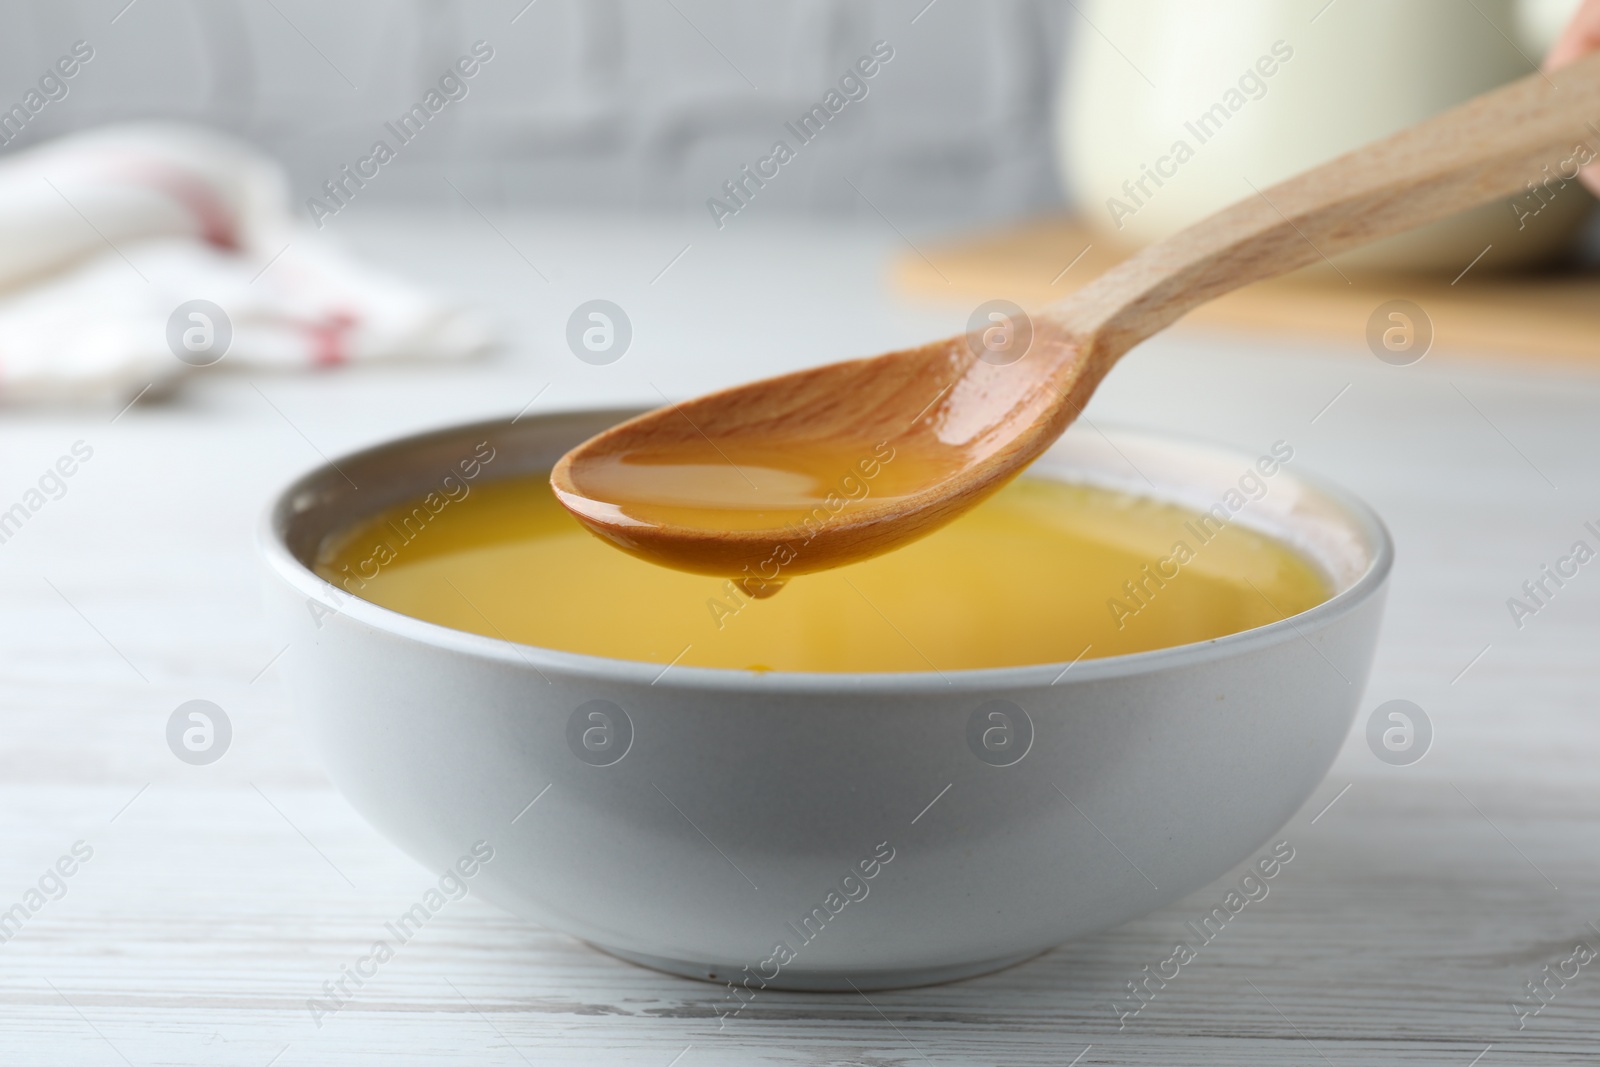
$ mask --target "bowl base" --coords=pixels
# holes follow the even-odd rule
[[[897,969],[869,969],[830,971],[807,971],[786,969],[762,988],[778,991],[818,992],[858,992],[900,989],[954,982],[996,972],[1042,955],[1050,948],[1011,956],[936,967]],[[741,966],[671,959],[636,953],[589,942],[591,947],[627,962],[660,972],[717,984],[732,984],[744,978]]]

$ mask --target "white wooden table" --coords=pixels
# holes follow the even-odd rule
[[[94,852],[0,949],[0,1062],[8,1064],[681,1064],[1481,1064],[1594,1062],[1600,1055],[1600,960],[1580,970],[1522,1030],[1509,1003],[1582,940],[1600,949],[1600,562],[1587,566],[1518,631],[1504,602],[1600,518],[1600,382],[1594,375],[1436,354],[1408,369],[1379,364],[1359,338],[1320,351],[1186,334],[1158,340],[1130,358],[1095,399],[1090,418],[1176,427],[1254,449],[1287,438],[1301,465],[1344,481],[1386,515],[1400,547],[1388,619],[1362,718],[1329,778],[1283,832],[1298,852],[1282,877],[1120,1032],[1111,1001],[1222,893],[1222,882],[1155,914],[983,980],[871,997],[768,994],[719,1031],[713,1010],[724,990],[634,968],[470,898],[449,907],[320,1029],[305,1007],[431,879],[354,815],[310,757],[271,664],[280,649],[261,619],[252,527],[270,491],[326,454],[427,426],[500,413],[684,395],[759,374],[955,332],[968,308],[905,306],[884,293],[881,268],[900,240],[889,228],[837,229],[750,217],[718,234],[702,221],[629,223],[496,217],[497,231],[469,213],[453,218],[354,216],[332,227],[367,253],[492,306],[514,341],[498,359],[463,369],[407,368],[276,378],[205,371],[178,400],[128,410],[0,414],[0,509],[80,439],[95,455],[0,552],[0,910],[17,903],[78,840]],[[588,367],[565,350],[564,321],[580,300],[615,299],[633,317],[634,348],[614,366]],[[1435,724],[1432,751],[1411,767],[1382,764],[1364,741],[1365,713],[1395,696],[1417,701]],[[175,759],[163,736],[172,709],[198,697],[225,707],[236,733],[223,760],[198,768]]]

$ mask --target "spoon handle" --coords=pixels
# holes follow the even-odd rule
[[[1552,190],[1575,180],[1577,166],[1600,155],[1600,54],[1547,74],[1538,72],[1266,189],[1255,190],[1241,177],[1246,198],[1128,259],[1045,313],[1079,337],[1091,339],[1090,350],[1101,368],[1196,307],[1233,290],[1326,259],[1344,251],[1552,181]]]

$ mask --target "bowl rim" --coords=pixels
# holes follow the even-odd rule
[[[389,636],[522,669],[580,679],[683,690],[761,694],[890,692],[908,695],[972,693],[1087,684],[1215,662],[1297,639],[1310,642],[1307,632],[1321,629],[1365,605],[1383,589],[1394,564],[1394,544],[1389,531],[1372,507],[1338,484],[1296,467],[1291,479],[1334,503],[1342,515],[1365,533],[1374,547],[1366,569],[1344,590],[1306,610],[1271,623],[1200,642],[1084,660],[992,668],[895,672],[800,672],[666,665],[562,651],[459,630],[413,617],[365,600],[327,581],[293,555],[279,529],[279,516],[290,511],[290,501],[308,484],[362,458],[455,435],[502,428],[517,419],[502,417],[455,423],[384,440],[334,457],[300,474],[272,496],[257,526],[257,545],[270,570],[296,592],[344,617]],[[1097,430],[1126,433],[1233,454],[1247,463],[1255,458],[1237,446],[1165,430],[1118,424],[1097,424]],[[531,418],[614,415],[621,419],[637,408],[578,407],[539,412]]]

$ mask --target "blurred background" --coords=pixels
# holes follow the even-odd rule
[[[485,319],[470,294],[410,287],[419,263],[371,264],[341,255],[387,237],[403,242],[384,261],[418,260],[430,225],[486,226],[544,282],[564,269],[506,234],[536,213],[547,227],[635,217],[646,230],[675,219],[691,245],[772,226],[865,224],[897,245],[886,278],[896,296],[964,309],[998,296],[1034,307],[1057,299],[1137,248],[1293,174],[1534,70],[1578,0],[1245,0],[1205,8],[1166,0],[791,0],[754,7],[729,0],[64,0],[50,4],[8,0],[0,58],[11,82],[0,105],[0,329],[0,392],[14,402],[126,398],[176,386],[172,346],[192,311],[167,322],[173,308],[202,297],[226,312],[230,365],[323,364],[353,359],[456,358],[520,346],[519,332]],[[1600,260],[1593,199],[1580,183],[1550,174],[1515,196],[1220,302],[1195,318],[1245,330],[1338,338],[1356,333],[1385,296],[1425,307],[1442,346],[1587,356],[1600,329],[1600,289],[1576,272]],[[87,302],[101,309],[96,324],[77,313]]]
[[[451,204],[445,174],[483,205],[693,209],[806,109],[877,39],[897,46],[892,76],[872,79],[870,106],[834,131],[763,197],[775,211],[871,212],[840,178],[849,176],[893,216],[963,222],[1016,216],[1060,203],[1051,126],[1054,85],[1073,20],[1071,6],[1055,0],[995,0],[982,4],[943,0],[911,24],[926,0],[792,0],[754,5],[728,0],[345,0],[335,3],[284,0],[7,0],[0,56],[17,96],[75,40],[88,40],[98,51],[70,93],[7,151],[106,122],[172,116],[235,132],[283,161],[298,203],[363,150],[477,39],[498,49],[457,115],[404,153],[371,196],[373,202]]]
[[[282,161],[296,202],[312,195],[477,40],[500,49],[457,113],[404,153],[364,197],[375,204],[453,202],[444,175],[485,205],[701,209],[704,200],[824,92],[876,40],[896,47],[891,76],[871,79],[871,100],[761,195],[764,210],[863,215],[873,211],[842,179],[848,178],[896,221],[958,225],[1038,214],[1066,203],[1057,157],[1066,147],[1116,157],[1108,136],[1067,128],[1167,118],[1157,151],[1279,36],[1301,49],[1295,94],[1344,115],[1363,112],[1370,129],[1399,124],[1532,69],[1577,0],[1303,0],[1245,0],[1203,9],[1157,0],[988,0],[773,0],[758,7],[731,0],[181,0],[6,0],[0,58],[16,98],[76,40],[87,41],[97,53],[70,90],[3,148],[7,153],[100,124],[147,118],[181,118],[235,133]],[[1103,164],[1137,179],[1141,160],[1130,157],[1069,162],[1069,176]],[[1075,84],[1075,99],[1056,106],[1069,60],[1099,82]],[[1292,124],[1294,137],[1319,132],[1302,110]]]

